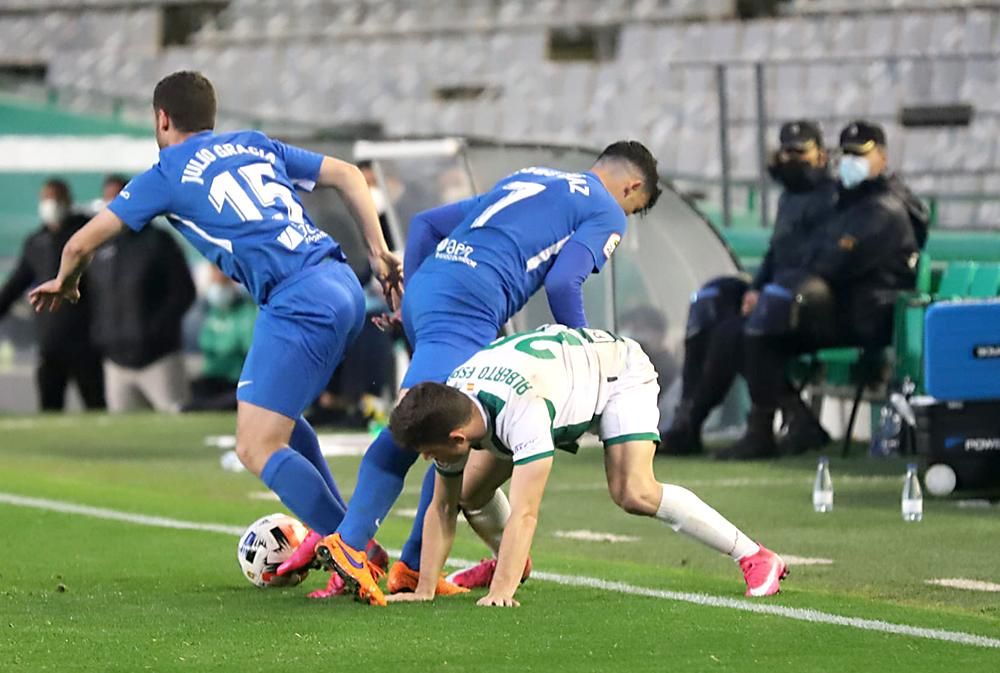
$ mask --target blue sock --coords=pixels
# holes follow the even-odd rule
[[[347,510],[347,505],[338,489],[328,465],[322,453],[315,431],[305,418],[300,416],[295,425],[289,443],[290,447],[303,456],[313,465],[323,478],[328,488],[343,510]]]
[[[436,471],[432,465],[427,471],[423,480],[417,512],[410,535],[403,547],[400,559],[410,568],[414,570],[419,570],[422,545],[422,537],[424,517],[433,497]]]
[[[291,448],[285,447],[271,455],[261,474],[261,479],[299,519],[317,533],[326,536],[334,532],[343,519],[345,511],[327,487],[322,476],[307,459]]]
[[[351,499],[350,507],[338,530],[345,542],[355,549],[363,549],[374,535],[402,491],[405,475],[417,458],[418,454],[398,447],[388,430],[383,430],[369,447],[361,462],[356,487]]]

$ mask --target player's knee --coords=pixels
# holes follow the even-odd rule
[[[637,480],[623,481],[617,493],[612,495],[615,503],[628,514],[650,516],[655,514],[657,510],[659,499],[652,484]]]
[[[243,465],[252,473],[258,476],[261,474],[267,461],[278,447],[270,448],[259,442],[249,441],[242,439],[238,437],[235,449],[237,456]]]

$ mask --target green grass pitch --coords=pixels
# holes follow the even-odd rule
[[[235,558],[236,537],[218,532],[162,528],[0,502],[4,552],[0,568],[0,671],[508,671],[553,673],[587,671],[686,671],[851,672],[1000,671],[1000,649],[717,607],[532,579],[520,589],[521,609],[478,609],[475,595],[376,610],[344,598],[315,603],[304,595],[326,579],[316,573],[302,586],[285,590],[256,590],[241,577]],[[904,525],[898,512],[903,461],[832,460],[837,503],[831,515],[816,515],[809,504],[816,455],[778,462],[736,465],[700,460],[657,460],[658,478],[686,485],[771,549],[799,557],[833,560],[833,565],[795,565],[782,593],[766,604],[1000,639],[1000,595],[926,585],[932,578],[967,578],[1000,583],[999,508],[967,509],[948,501],[926,501],[924,522]],[[10,494],[188,521],[241,527],[282,506],[250,496],[266,490],[253,476],[221,470],[218,450],[204,446],[205,435],[232,433],[233,417],[85,416],[0,418],[0,498]],[[616,509],[604,491],[600,449],[589,447],[576,456],[558,454],[533,551],[537,570],[671,592],[688,592],[742,601],[742,579],[734,563],[694,544],[655,521],[630,517]],[[400,547],[412,521],[396,514],[386,521],[379,538],[388,547]],[[555,532],[589,530],[639,538],[619,543],[577,541],[555,536]],[[353,486],[358,458],[333,458],[330,466],[347,493]],[[463,525],[454,553],[460,558],[480,558],[484,549]],[[413,470],[397,508],[415,508],[421,470]]]

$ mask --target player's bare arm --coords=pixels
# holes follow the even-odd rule
[[[476,603],[481,606],[516,607],[520,604],[513,597],[521,581],[524,568],[529,554],[537,524],[541,501],[553,461],[551,456],[514,467],[510,484],[511,515],[502,538],[496,571],[487,595]]]
[[[96,250],[106,242],[121,233],[124,224],[113,212],[105,208],[72,236],[63,248],[59,270],[56,277],[38,286],[29,293],[29,300],[36,312],[58,310],[64,300],[74,304],[80,299],[79,280]]]
[[[414,593],[397,593],[386,598],[390,602],[404,602],[429,601],[434,599],[438,580],[454,541],[463,480],[461,474],[445,476],[439,473],[435,475],[434,496],[425,516],[423,531],[423,543],[420,560],[420,579]]]
[[[334,187],[342,196],[361,232],[368,248],[370,264],[382,287],[386,300],[394,311],[399,306],[403,289],[402,260],[388,248],[380,224],[376,207],[372,199],[369,187],[361,171],[353,164],[327,156],[321,163],[318,179],[319,184]]]

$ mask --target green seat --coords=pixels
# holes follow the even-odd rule
[[[822,365],[824,379],[827,384],[840,387],[854,388],[854,397],[849,421],[843,444],[843,454],[847,454],[859,406],[866,386],[883,380],[887,364],[894,363],[892,379],[898,382],[909,379],[919,385],[922,379],[923,331],[923,312],[929,302],[932,277],[930,256],[924,252],[919,259],[916,271],[915,291],[901,293],[894,310],[893,353],[883,349],[867,352],[860,348],[846,347],[822,349],[813,355],[801,358],[797,369],[815,372],[815,364]],[[951,272],[947,284],[943,283],[946,290],[969,283],[975,268],[960,267]]]
[[[893,378],[896,384],[908,380],[917,386],[918,391],[922,391],[922,374],[924,315],[926,307],[930,302],[931,276],[931,259],[925,252],[921,257],[918,265],[916,291],[902,295],[898,298],[894,316],[893,347],[895,354],[895,369]]]
[[[938,288],[935,294],[937,298],[942,299],[959,298],[967,296],[978,266],[974,261],[951,262],[945,270]]]
[[[970,285],[967,296],[971,298],[982,299],[996,297],[1000,288],[1000,263],[979,264],[975,272]]]

